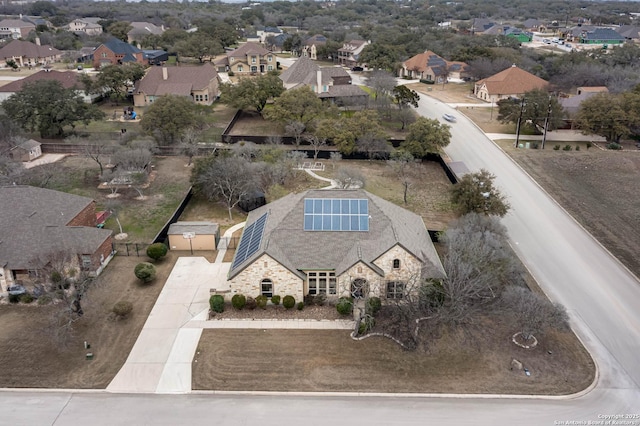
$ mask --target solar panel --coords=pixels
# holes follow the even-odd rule
[[[268,213],[265,213],[258,219],[249,226],[245,228],[239,245],[236,251],[235,257],[231,268],[235,268],[244,262],[248,258],[257,252],[260,246]]]
[[[369,212],[367,199],[304,199],[304,219],[303,226],[305,231],[369,231]]]

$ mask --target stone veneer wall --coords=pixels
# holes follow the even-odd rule
[[[409,281],[420,277],[420,275],[422,264],[418,259],[398,245],[395,246],[382,255],[377,259],[373,263],[385,271],[385,281]],[[400,259],[400,269],[393,269],[393,259]]]
[[[364,279],[368,282],[369,288],[369,294],[372,296],[384,297],[380,293],[384,279],[368,266],[362,262],[358,262],[338,277],[337,278],[337,289],[338,297],[347,297],[351,296],[351,282],[357,279]]]
[[[297,276],[269,256],[264,254],[247,267],[232,279],[230,281],[231,292],[225,296],[229,301],[234,294],[242,294],[246,296],[256,297],[260,295],[260,286],[263,279],[271,279],[273,283],[273,294],[283,296],[290,295],[294,297],[296,302],[303,301],[303,281]]]

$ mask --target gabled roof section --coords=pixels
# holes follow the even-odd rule
[[[150,67],[145,75],[137,84],[136,93],[142,93],[159,96],[163,94],[168,94],[185,95],[185,90],[187,90],[186,95],[190,94],[192,90],[203,90],[209,85],[211,81],[217,78],[217,73],[214,66],[209,63],[199,66],[163,67]],[[163,71],[166,71],[167,79],[163,78]]]
[[[247,42],[236,49],[232,51],[227,53],[227,57],[241,57],[243,58],[250,54],[256,55],[263,56],[271,53],[261,45],[257,43],[251,42]]]
[[[67,226],[67,224],[94,200],[89,198],[41,188],[14,185],[0,187],[0,235],[0,263],[12,269],[28,269],[40,267],[42,259],[52,253],[63,250],[71,250],[79,254],[93,254],[102,243],[111,236],[111,231],[89,227]]]
[[[581,33],[580,37],[586,40],[591,40],[614,41],[623,41],[624,37],[614,30],[610,28],[595,28],[594,30],[588,31]]]
[[[411,212],[361,189],[349,190],[326,189],[324,190],[310,190],[296,194],[290,194],[276,201],[252,211],[247,218],[245,229],[250,226],[268,212],[268,217],[264,226],[264,233],[258,250],[244,261],[231,269],[227,279],[231,279],[265,253],[275,259],[285,267],[304,278],[303,270],[324,269],[335,269],[337,276],[358,262],[362,262],[374,270],[380,271],[373,261],[398,243],[428,267],[430,276],[439,277],[444,275],[444,271],[421,217]],[[304,202],[306,198],[325,199],[367,199],[369,206],[369,231],[324,231],[320,232],[304,230]]]
[[[5,19],[0,21],[0,27],[18,28],[22,28],[35,27],[35,24],[19,19]]]
[[[45,80],[54,80],[60,82],[65,89],[76,88],[81,89],[82,86],[79,80],[79,76],[77,73],[69,71],[57,71],[53,70],[49,71],[42,70],[20,80],[13,81],[3,86],[0,86],[0,92],[7,93],[15,93],[20,91],[25,84]]]
[[[19,148],[28,151],[39,146],[41,146],[41,143],[35,140],[31,139],[28,140],[21,143],[15,147],[13,148]]]
[[[130,24],[133,28],[126,34],[131,35],[145,35],[149,34],[160,35],[163,33],[163,28],[159,27],[152,23],[146,22],[131,22]]]
[[[48,45],[40,46],[30,42],[19,40],[13,40],[2,48],[0,51],[0,58],[24,57],[31,58],[40,58],[61,55],[62,52]]]
[[[135,54],[143,52],[141,50],[134,46],[116,38],[111,38],[102,44],[116,54],[123,55],[132,54],[130,56],[135,58]]]
[[[409,70],[420,72],[424,72],[430,69],[434,72],[434,75],[438,76],[445,75],[449,71],[465,70],[468,66],[466,63],[457,61],[453,62],[448,61],[430,50],[426,51],[416,55],[404,62],[403,65]]]
[[[321,45],[325,45],[327,41],[327,37],[324,37],[326,36],[320,34],[316,34],[308,38],[304,41],[304,45],[309,46],[314,45],[318,46]]]
[[[304,56],[297,59],[296,62],[280,74],[280,78],[285,86],[303,84],[313,86],[317,84],[317,72],[321,71],[321,81],[323,85],[329,85],[333,78],[342,77],[349,77],[349,74],[341,67],[320,67],[314,60]]]
[[[492,76],[477,82],[476,86],[486,85],[489,95],[512,95],[521,94],[536,89],[546,89],[548,86],[548,82],[526,71],[521,69],[514,65]]]

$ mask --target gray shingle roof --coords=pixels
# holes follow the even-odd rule
[[[4,59],[16,57],[39,58],[61,55],[62,52],[48,45],[40,46],[30,42],[19,40],[13,40],[2,48],[0,51],[0,58]]]
[[[111,38],[102,44],[105,46],[115,54],[120,54],[125,55],[130,54],[133,59],[136,60],[134,54],[142,52],[141,50],[136,47],[121,40],[115,38]]]
[[[323,85],[327,85],[331,83],[333,78],[338,77],[349,77],[349,74],[341,67],[321,67],[317,65],[315,61],[307,57],[300,57],[286,70],[281,73],[279,77],[285,85],[296,84],[304,84],[312,86],[317,84],[317,72],[321,70],[321,80]]]
[[[139,81],[136,89],[136,93],[142,93],[159,96],[165,94],[188,95],[194,90],[202,90],[206,88],[212,80],[217,78],[217,73],[214,67],[210,63],[200,66],[166,67],[167,79],[163,80],[163,67],[150,67],[144,77]]]
[[[379,268],[373,264],[376,259],[396,245],[400,245],[424,263],[429,276],[440,277],[444,275],[444,271],[421,217],[411,212],[361,189],[347,190],[326,189],[324,190],[310,190],[296,194],[290,194],[276,201],[252,211],[247,218],[246,227],[254,222],[264,214],[268,213],[261,245],[257,252],[235,268],[230,270],[228,279],[232,278],[263,254],[267,254],[297,275],[304,279],[303,269],[335,269],[338,276],[360,260],[380,273]],[[369,231],[303,231],[304,198],[338,198],[369,199]]]
[[[197,235],[214,235],[218,233],[219,225],[215,223],[211,222],[201,221],[182,221],[171,224],[168,231],[168,235],[181,235],[186,232],[193,232]]]
[[[0,264],[11,269],[33,269],[42,266],[41,261],[50,254],[61,251],[70,251],[77,254],[93,254],[104,241],[111,236],[111,231],[97,228],[77,226],[65,226],[94,200],[89,198],[46,189],[26,186],[2,186],[0,191]]]

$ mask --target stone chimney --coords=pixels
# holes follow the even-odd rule
[[[162,72],[163,80],[167,80],[168,78],[168,69],[166,67],[162,67]]]
[[[41,41],[39,37],[36,37],[35,39],[35,43],[37,46],[41,46]]]
[[[317,71],[317,76],[316,74],[317,79],[316,84],[317,88],[316,93],[318,94],[322,93],[322,72],[319,68]]]

